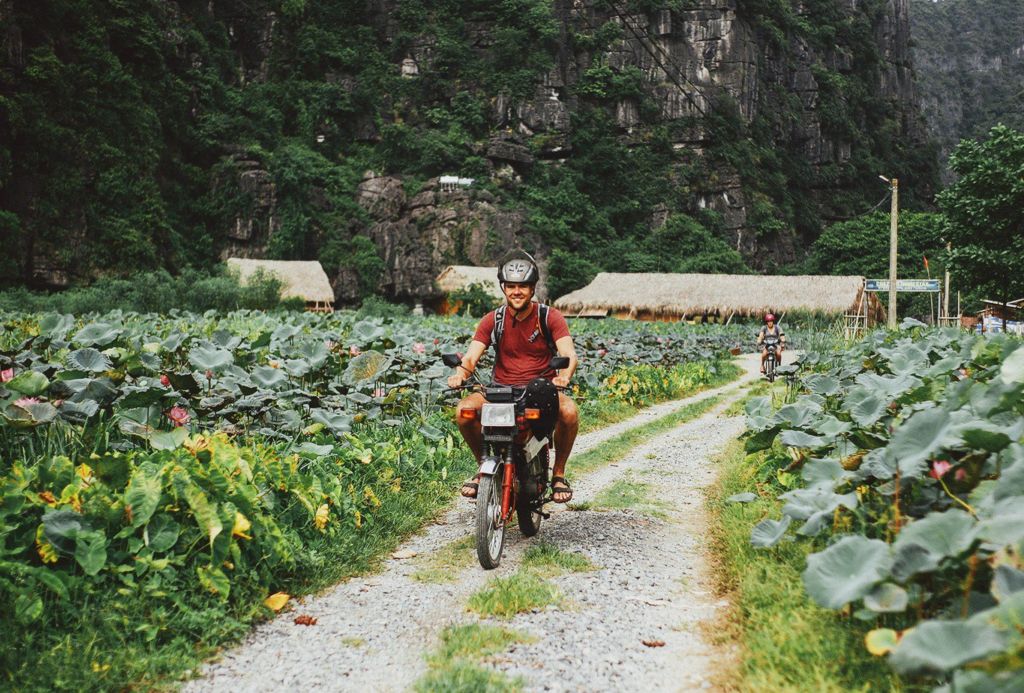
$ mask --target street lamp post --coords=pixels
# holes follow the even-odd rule
[[[897,300],[896,296],[898,241],[897,235],[898,221],[898,178],[889,179],[882,175],[878,177],[890,184],[891,194],[890,229],[889,291],[888,310],[888,320],[887,325],[889,329],[897,329]]]

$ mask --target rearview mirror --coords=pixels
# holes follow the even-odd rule
[[[563,356],[556,356],[552,357],[549,363],[549,368],[556,370],[560,370],[568,367],[570,361],[569,357]]]
[[[453,368],[458,366],[461,362],[459,355],[454,353],[449,353],[445,354],[442,354],[442,360],[443,364],[449,367]]]

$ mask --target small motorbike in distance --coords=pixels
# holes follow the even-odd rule
[[[778,336],[767,335],[764,340],[764,346],[767,351],[767,357],[765,361],[765,376],[769,382],[774,382],[777,374],[778,358],[778,347],[780,340]]]

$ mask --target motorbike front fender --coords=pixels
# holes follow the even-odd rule
[[[501,462],[497,457],[489,456],[484,456],[481,460],[479,471],[481,475],[493,476],[497,471]]]

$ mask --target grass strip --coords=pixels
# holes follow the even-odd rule
[[[684,406],[672,413],[628,430],[604,442],[588,452],[572,457],[568,466],[569,477],[575,479],[581,474],[593,471],[625,457],[636,446],[654,437],[701,415],[715,406],[721,401],[723,395],[715,395]]]
[[[452,582],[456,580],[461,570],[470,566],[474,563],[475,536],[467,535],[450,543],[438,550],[424,556],[417,570],[409,575],[412,579],[421,582],[438,584]]]
[[[525,553],[521,563],[522,567],[544,577],[551,577],[568,572],[586,572],[596,570],[596,566],[584,554],[565,551],[548,542],[542,541],[530,546]]]
[[[503,674],[480,666],[480,659],[502,651],[512,644],[535,642],[535,637],[513,630],[484,624],[466,624],[447,627],[442,633],[440,647],[427,657],[429,672],[415,684],[415,690],[420,693],[493,693],[522,690],[523,682],[520,678],[513,679]]]
[[[729,503],[725,498],[755,489],[759,455],[747,457],[740,441],[736,441],[722,454],[719,482],[711,492],[708,505],[712,518],[712,548],[717,579],[722,592],[732,594],[732,613],[713,629],[717,636],[737,643],[741,650],[738,665],[726,687],[743,691],[807,691],[900,690],[900,684],[883,659],[870,656],[862,640],[867,628],[814,604],[805,593],[801,575],[813,546],[810,542],[785,542],[769,549],[754,549],[750,543],[751,527],[766,517],[778,518],[782,503],[774,497],[761,496],[751,503]]]
[[[494,616],[507,619],[517,614],[557,604],[561,601],[561,593],[557,588],[530,570],[522,570],[504,578],[494,578],[483,588],[470,597],[467,608],[483,616]]]
[[[627,474],[603,489],[596,495],[589,509],[596,510],[617,510],[630,509],[640,513],[654,517],[663,518],[667,517],[665,510],[669,506],[664,502],[651,498],[651,488],[649,484],[636,480],[631,474]]]

